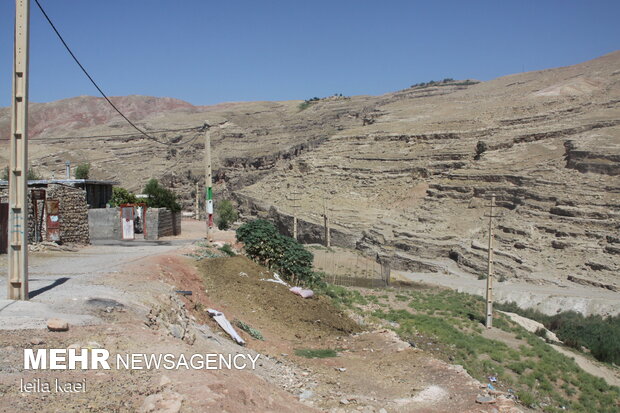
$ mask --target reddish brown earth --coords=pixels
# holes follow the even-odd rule
[[[429,352],[415,349],[387,330],[361,328],[324,297],[305,300],[289,292],[285,287],[258,279],[271,273],[243,257],[195,260],[184,255],[204,251],[202,247],[186,245],[167,253],[148,256],[119,267],[110,255],[110,273],[92,279],[93,287],[116,289],[121,306],[95,308],[92,313],[102,321],[97,325],[72,325],[68,332],[53,333],[42,330],[0,330],[0,412],[42,411],[47,412],[83,411],[102,412],[167,411],[276,412],[332,411],[337,412],[436,412],[455,411],[470,412],[513,411],[512,403],[498,399],[493,407],[474,403],[481,386],[460,369],[437,359]],[[148,353],[200,354],[207,353],[232,354],[241,353],[260,354],[256,371],[190,370],[30,371],[22,370],[23,348],[75,348],[106,348],[111,354]],[[266,340],[258,340],[241,331],[247,347],[235,345],[206,314],[205,308],[214,308],[224,312],[231,321],[238,319],[259,330]],[[70,395],[20,392],[20,379],[31,380],[36,378],[46,381],[57,378],[65,382],[86,380],[87,392]],[[294,354],[298,349],[335,349],[337,357],[310,359]],[[190,228],[180,238],[202,234],[202,224],[184,221]],[[230,241],[230,233],[216,232],[217,242]],[[97,246],[85,248],[87,255],[97,256]],[[174,290],[190,290],[192,295],[178,295]],[[77,252],[63,252],[68,260]]]

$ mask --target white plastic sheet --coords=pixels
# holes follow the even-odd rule
[[[209,315],[217,322],[220,327],[230,335],[237,344],[244,346],[245,342],[239,335],[228,320],[226,318],[223,313],[213,309],[207,309]]]
[[[300,287],[293,287],[288,290],[302,297],[303,298],[309,298],[313,296],[314,294],[312,290],[308,289],[303,289]]]

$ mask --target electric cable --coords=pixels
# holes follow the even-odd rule
[[[29,138],[28,141],[37,140],[45,140],[43,141],[53,140],[90,139],[100,139],[111,138],[130,137],[141,136],[140,134],[132,133],[128,133],[126,134],[97,135],[85,136],[76,136],[54,137],[43,137]],[[172,132],[186,132],[203,129],[203,126],[197,126],[199,127],[194,127],[175,129],[166,129],[150,131],[151,134],[159,133]],[[179,145],[169,142],[168,145]]]
[[[35,2],[42,13],[68,52],[90,81],[116,112],[122,117],[136,130],[149,139],[163,145],[168,145],[168,143],[159,141],[158,139],[151,136],[138,127],[113,104],[113,103],[98,85],[80,62],[65,41],[41,5],[38,0],[35,0]]]

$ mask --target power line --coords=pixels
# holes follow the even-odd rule
[[[36,140],[60,140],[83,139],[103,139],[108,138],[129,137],[142,136],[135,133],[128,133],[126,134],[97,135],[87,136],[77,136],[55,137],[45,137],[29,138],[29,141]],[[203,126],[196,127],[185,128],[175,129],[166,129],[160,130],[150,131],[151,134],[159,133],[174,132],[187,132],[195,130],[199,130],[203,128]],[[167,143],[167,145],[179,145],[181,144]]]
[[[195,136],[185,143],[185,150],[188,151],[192,144],[200,135],[203,130],[201,130],[197,132]],[[183,149],[181,149],[181,150],[176,156],[177,158],[175,162],[170,166],[167,169],[171,170],[176,167],[183,158],[181,157]]]
[[[67,44],[49,17],[40,4],[38,0],[35,0],[35,2],[42,13],[60,40],[66,49],[73,59],[95,87],[117,113],[121,116],[135,129],[147,138],[152,140],[160,144],[164,145],[168,145],[167,143],[159,141],[159,140],[149,135],[141,129],[139,128],[120,111],[112,102],[94,80],[79,61]]]

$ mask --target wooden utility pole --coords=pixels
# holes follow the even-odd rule
[[[488,255],[488,267],[487,271],[486,294],[486,322],[485,324],[487,328],[492,328],[493,312],[493,238],[493,218],[495,199],[495,194],[492,194],[491,202],[490,206],[489,223]]]
[[[8,284],[7,293],[8,299],[17,300],[25,300],[29,299],[28,280],[28,215],[27,190],[28,156],[27,134],[28,118],[28,77],[29,55],[29,0],[16,0],[15,30],[14,45],[14,65],[12,86],[13,90],[10,145],[9,192],[9,238],[8,261]]]
[[[207,226],[207,242],[213,242],[213,208],[212,185],[211,151],[210,128],[209,124],[205,121],[205,178],[206,200]]]
[[[327,211],[327,202],[328,201],[324,200],[324,212],[323,216],[324,218],[325,242],[325,246],[328,248],[332,247],[331,246],[331,239],[330,234],[329,219]]]

